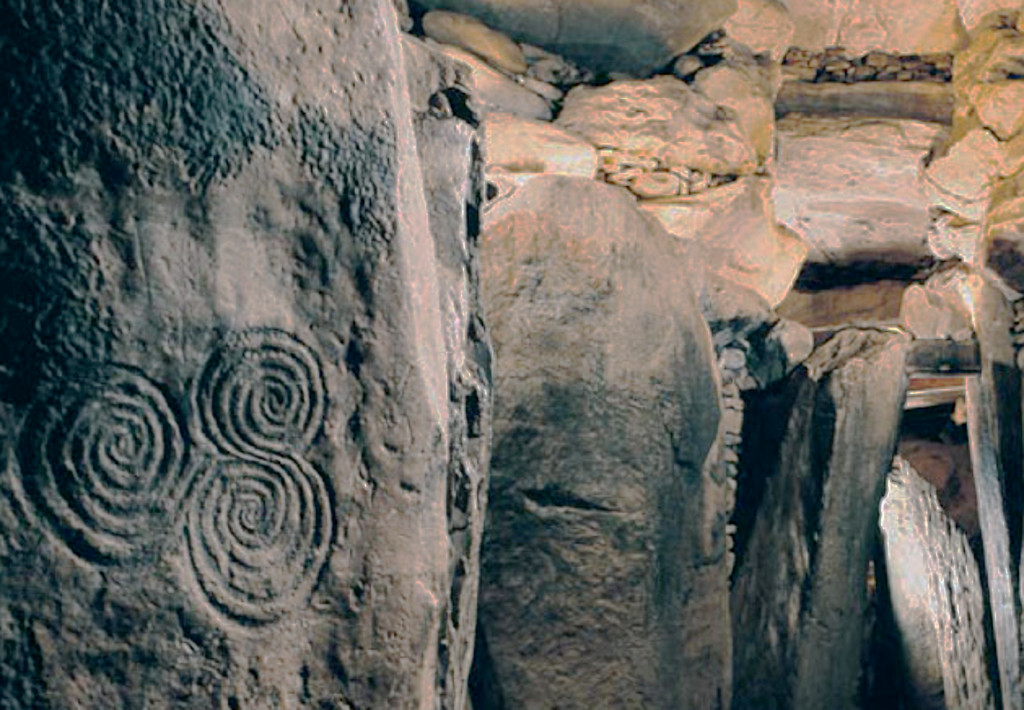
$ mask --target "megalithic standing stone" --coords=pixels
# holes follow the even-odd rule
[[[488,402],[487,348],[470,271],[472,252],[439,266],[438,253],[475,234],[476,187],[463,194],[464,232],[431,232],[394,9],[390,0],[123,0],[0,0],[0,455],[0,706],[67,708],[461,708],[473,629]],[[432,201],[453,199],[457,192],[430,194]]]
[[[748,459],[755,450],[764,468],[746,475],[764,480],[764,492],[745,548],[739,553],[732,591],[734,646],[734,710],[813,710],[857,708],[867,606],[867,567],[876,534],[879,503],[893,455],[908,379],[904,367],[911,343],[907,333],[846,328],[818,348],[788,382],[776,407],[749,407],[747,417],[754,421],[767,419],[766,433],[744,441]]]

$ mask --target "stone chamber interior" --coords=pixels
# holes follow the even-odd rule
[[[0,710],[190,708],[299,710],[1024,710],[1024,8],[1018,0],[5,0],[0,0]]]

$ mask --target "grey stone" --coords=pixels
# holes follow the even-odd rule
[[[760,481],[763,492],[759,500],[747,500],[743,520],[737,520],[737,565],[732,588],[735,687],[733,710],[810,710],[855,708],[866,610],[866,570],[874,541],[884,478],[892,461],[907,383],[904,365],[911,339],[904,333],[847,329],[820,346],[779,391],[746,408],[746,416],[763,424],[760,432],[743,441],[753,467],[746,471],[747,482]]]
[[[887,579],[893,613],[901,639],[908,684],[919,707],[962,708],[966,710],[987,710],[995,707],[987,666],[984,622],[985,598],[978,568],[966,536],[943,510],[934,487],[918,475],[908,462],[898,457],[886,481],[886,493],[880,508],[880,526],[884,540]]]
[[[620,71],[642,76],[665,65],[676,56],[692,48],[707,34],[721,27],[737,8],[737,0],[421,0],[420,4],[427,8],[451,10],[471,15],[523,42],[540,46],[598,71]]]
[[[730,666],[725,553],[710,561],[702,554],[704,463],[718,428],[719,410],[710,340],[671,237],[653,219],[638,211],[626,191],[582,178],[544,175],[528,180],[516,193],[486,211],[482,251],[484,304],[495,345],[495,438],[479,616],[488,654],[478,659],[502,694],[505,708],[728,708]]]
[[[472,637],[489,419],[488,353],[474,288],[473,253],[481,179],[467,114],[438,117],[426,96],[458,94],[453,66],[407,82],[391,0],[329,2],[112,3],[81,2],[6,3],[0,25],[0,80],[11,90],[0,120],[0,405],[0,706],[7,708],[461,708]],[[421,174],[419,154],[450,172]]]

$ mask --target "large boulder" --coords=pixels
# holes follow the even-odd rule
[[[817,348],[789,380],[771,394],[748,403],[737,514],[737,565],[731,592],[735,662],[734,710],[851,710],[855,709],[866,627],[868,566],[877,533],[878,506],[894,450],[908,380],[904,367],[911,340],[906,333],[847,329]]]
[[[413,119],[431,111],[426,96],[458,94],[454,67],[404,71],[395,10],[390,0],[336,2],[235,1],[203,4],[176,1],[109,4],[5,3],[0,11],[0,80],[10,91],[0,119],[0,455],[0,706],[14,708],[269,708],[273,707],[462,708],[473,630],[489,407],[487,346],[473,287],[472,252],[481,181],[468,115],[437,116],[417,133]],[[421,172],[420,156],[443,163],[450,176]]]
[[[725,550],[709,557],[702,552],[704,509],[703,465],[717,431],[719,404],[708,330],[700,316],[686,267],[663,228],[637,209],[627,191],[581,178],[539,175],[487,210],[482,240],[484,303],[495,345],[495,438],[479,619],[487,651],[478,656],[479,677],[491,678],[474,702],[477,710],[497,707],[582,709],[636,707],[667,709],[728,707],[730,661]]]
[[[941,129],[939,125],[914,121],[811,118],[791,115],[779,120],[775,202],[779,219],[803,235],[809,246],[808,262],[837,265],[884,261],[889,264],[914,265],[931,260],[927,242],[932,201],[918,178],[920,165]]]
[[[707,34],[721,27],[737,8],[737,0],[420,0],[421,5],[428,8],[450,10],[471,15],[521,41],[544,47],[597,71],[621,71],[643,76],[665,65],[674,57],[691,49]]]

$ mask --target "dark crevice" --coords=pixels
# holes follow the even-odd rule
[[[538,505],[544,507],[561,507],[592,511],[611,512],[615,509],[590,501],[580,497],[555,485],[548,485],[539,489],[526,489],[521,491],[522,495]]]

